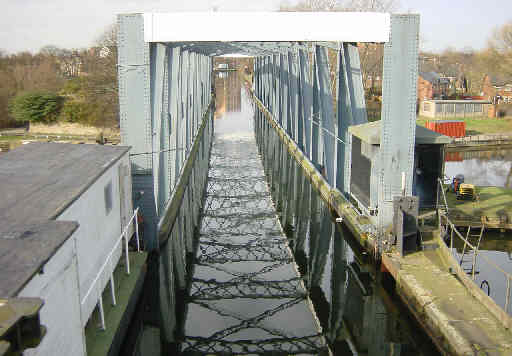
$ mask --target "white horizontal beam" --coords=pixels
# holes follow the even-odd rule
[[[390,15],[385,13],[339,12],[177,12],[173,13],[144,13],[144,36],[146,42],[220,41],[224,42],[247,41],[331,41],[354,42],[377,42],[384,43],[389,41],[390,29]]]

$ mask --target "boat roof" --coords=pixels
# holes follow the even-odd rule
[[[72,235],[78,227],[78,223],[74,222],[50,220],[49,221],[15,227],[8,230],[3,228],[0,232],[0,269],[1,273],[0,284],[0,298],[6,298],[15,297],[32,278],[37,274],[44,271],[44,266],[56,252]]]
[[[0,297],[15,297],[31,278],[42,270],[44,265],[71,236],[78,227],[77,222],[55,220],[63,212],[91,186],[100,176],[129,151],[130,147],[52,143],[30,143],[19,147],[0,156],[0,246]]]

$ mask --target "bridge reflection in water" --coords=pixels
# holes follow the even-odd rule
[[[211,153],[206,192],[189,290],[185,302],[186,307],[179,348],[183,355],[237,354],[252,355],[331,354],[404,355],[437,354],[431,342],[414,323],[400,303],[383,286],[380,275],[353,243],[350,233],[334,221],[329,210],[302,172],[301,168],[287,152],[275,132],[269,131],[265,141],[258,141],[258,129],[254,129],[253,112],[248,93],[236,85],[222,86],[241,90],[241,112],[228,112],[215,123],[215,134]],[[223,80],[238,81],[238,76],[234,73]]]

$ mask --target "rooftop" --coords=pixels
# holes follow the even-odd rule
[[[0,210],[0,272],[1,270],[0,297],[14,297],[35,274],[39,272],[46,263],[73,233],[78,227],[78,223],[55,220],[63,211],[95,182],[104,172],[129,151],[129,147],[113,146],[65,144],[53,143],[29,143],[0,156]]]
[[[0,197],[0,218],[2,222],[0,232],[4,231],[17,226],[55,219],[97,179],[105,171],[128,151],[130,147],[93,145],[85,145],[54,143],[31,143],[19,147],[5,154],[0,157]]]
[[[439,100],[433,99],[435,100],[426,100],[422,102],[428,102],[446,104],[490,104],[492,103],[488,100],[472,100],[468,99],[458,100]]]
[[[376,145],[380,145],[381,133],[381,121],[377,121],[349,127],[349,132],[355,136],[368,143]],[[443,135],[419,125],[416,125],[416,144],[447,144],[452,142],[451,138]]]
[[[437,83],[441,78],[439,74],[435,72],[420,72],[419,75],[425,80],[431,83]]]
[[[0,268],[1,272],[0,293],[0,297],[5,298],[15,297],[32,277],[41,271],[44,265],[55,253],[73,233],[78,227],[78,223],[74,222],[54,221],[49,221],[41,223],[21,226],[8,231],[4,230],[0,233]]]

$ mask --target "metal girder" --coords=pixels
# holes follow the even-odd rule
[[[316,50],[313,55],[313,76],[312,95],[311,134],[311,153],[310,157],[312,162],[318,167],[320,167],[322,154],[321,149],[320,121],[321,113],[320,97],[319,92],[318,67],[316,55]]]
[[[381,233],[392,222],[393,210],[392,200],[394,196],[401,195],[401,176],[405,173],[405,195],[409,197],[412,193],[412,186],[415,140],[417,88],[418,64],[419,24],[419,15],[391,15],[391,41],[384,46],[383,96],[382,119],[380,154],[381,172],[379,180],[379,211],[378,226]]]
[[[286,132],[290,135],[288,118],[289,114],[289,96],[288,86],[289,84],[288,79],[289,75],[288,68],[288,54],[279,54],[280,60],[279,62],[280,66],[280,80],[279,78],[280,86],[280,101],[281,105],[280,116],[281,123]]]
[[[325,168],[325,172],[328,183],[334,185],[335,136],[333,136],[335,131],[333,105],[332,96],[330,86],[330,74],[327,50],[325,47],[316,46],[316,68],[318,84],[318,98],[320,106],[320,117],[319,117],[323,147],[323,158],[320,156],[321,161]]]
[[[168,159],[169,163],[169,197],[177,179],[176,174],[177,168],[176,166],[178,150],[177,133],[178,101],[178,96],[180,65],[180,48],[173,48],[168,51],[170,51],[168,58],[169,64],[168,86],[169,90],[168,111],[169,115],[168,119],[169,153]]]
[[[151,44],[150,53],[151,58],[150,63],[151,112],[151,120],[153,128],[152,152],[160,152],[160,153],[151,155],[153,163],[154,196],[156,204],[157,215],[165,202],[165,200],[160,189],[160,180],[166,178],[162,176],[160,164],[161,153],[161,139],[164,134],[162,132],[162,125],[164,110],[164,92],[166,56],[167,55],[166,46],[159,44]]]
[[[350,193],[351,149],[351,141],[348,132],[348,126],[362,124],[367,122],[367,116],[366,109],[358,49],[356,45],[343,43],[338,52],[338,74],[337,78],[338,96],[338,130],[337,134],[340,140],[337,143],[337,167],[336,186],[341,192]]]
[[[184,50],[191,51],[209,56],[217,56],[236,53],[241,53],[250,56],[268,56],[274,54],[283,54],[300,49],[307,50],[311,48],[310,43],[290,42],[168,42],[167,44],[172,47],[180,47]]]
[[[174,180],[174,185],[178,182],[182,165],[184,150],[184,138],[182,134],[183,130],[182,116],[183,114],[182,95],[182,72],[184,55],[182,50],[178,48],[173,50],[173,56],[177,56],[174,60],[176,65],[175,70],[173,70],[173,87],[175,90],[170,92],[172,96],[171,98],[173,109],[172,113],[173,113],[174,130],[172,134],[175,139],[175,167],[174,171],[175,175]]]
[[[300,104],[300,116],[304,132],[303,134],[299,132],[299,137],[304,137],[304,143],[303,148],[307,156],[311,157],[311,138],[312,116],[313,94],[313,89],[310,78],[311,67],[307,52],[299,48],[299,69],[300,73],[299,76]]]
[[[144,22],[141,15],[123,15],[118,17],[119,34],[118,51],[118,69],[121,139],[122,145],[132,146],[132,153],[150,152],[152,148],[152,137],[149,78],[150,72],[149,65],[150,61],[149,50],[149,44],[144,42]],[[152,169],[152,157],[145,155],[141,155],[132,158],[131,169],[133,173],[142,173]]]
[[[297,123],[299,99],[298,95],[298,66],[297,61],[298,61],[296,52],[290,52],[288,57],[289,63],[288,67],[289,75],[289,105],[290,109],[289,118],[290,123],[289,128],[291,137],[297,141],[298,136],[297,133]]]

